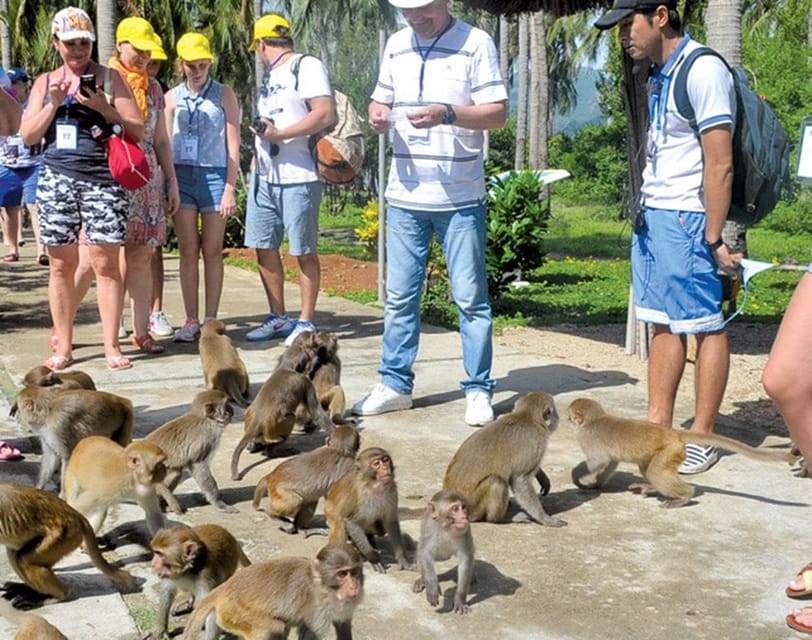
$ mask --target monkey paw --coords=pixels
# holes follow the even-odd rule
[[[639,492],[642,496],[646,496],[657,492],[653,485],[646,483],[633,483],[629,485],[628,489],[633,492]]]

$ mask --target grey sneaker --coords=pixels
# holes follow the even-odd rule
[[[174,342],[194,342],[200,337],[200,325],[198,321],[189,319],[185,322],[184,326],[175,333],[174,338]]]
[[[393,389],[382,383],[377,383],[369,393],[368,393],[352,407],[352,414],[367,416],[412,408],[412,395],[400,393]]]
[[[291,346],[298,335],[307,331],[315,333],[316,329],[315,325],[310,321],[296,320],[294,323],[294,328],[285,340],[285,346]]]
[[[698,444],[690,443],[685,444],[686,455],[686,459],[678,468],[679,474],[694,474],[704,472],[713,466],[718,460],[718,452],[716,448],[712,446],[706,447]]]
[[[471,426],[480,426],[488,423],[494,421],[494,413],[491,404],[491,399],[490,395],[482,391],[477,390],[466,393],[466,400],[465,423]]]
[[[288,316],[284,315],[280,316],[275,314],[270,314],[260,326],[250,331],[246,335],[247,341],[263,341],[278,338],[284,338],[290,335],[294,328],[294,323]]]
[[[169,323],[167,318],[163,311],[158,311],[151,314],[149,318],[149,330],[155,335],[161,337],[170,337],[174,335],[174,330]]]

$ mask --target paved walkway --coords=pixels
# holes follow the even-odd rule
[[[785,583],[812,555],[806,535],[810,516],[809,481],[796,479],[781,465],[760,464],[736,455],[725,456],[711,471],[691,479],[698,489],[695,503],[680,510],[659,509],[655,498],[643,499],[624,490],[638,471],[623,466],[603,494],[581,492],[571,484],[570,469],[582,458],[565,419],[551,441],[543,464],[554,485],[544,505],[570,525],[559,529],[522,525],[475,524],[477,558],[470,614],[463,617],[432,608],[410,589],[416,574],[393,569],[385,575],[366,570],[365,600],[355,615],[355,638],[400,639],[468,638],[623,640],[686,638],[769,640],[800,637],[785,626],[784,617],[794,604],[783,595]],[[415,409],[363,420],[363,446],[381,446],[390,451],[396,464],[404,531],[415,540],[420,530],[417,513],[440,486],[446,465],[461,442],[473,431],[463,423],[464,400],[457,384],[462,375],[458,334],[425,326],[416,371]],[[196,345],[167,342],[167,353],[153,358],[124,349],[135,360],[132,370],[112,372],[104,367],[96,305],[87,302],[77,318],[75,368],[89,372],[99,388],[130,397],[136,406],[138,437],[185,411],[203,382]],[[131,541],[119,546],[115,556],[144,581],[142,592],[122,598],[78,551],[60,564],[60,573],[70,584],[74,599],[39,610],[72,640],[129,640],[139,637],[135,622],[149,626],[158,599],[145,548]],[[241,409],[227,430],[213,470],[226,497],[241,513],[225,516],[204,503],[193,480],[185,481],[178,490],[189,512],[171,520],[191,524],[214,522],[230,527],[254,562],[289,554],[314,556],[325,539],[286,536],[250,506],[255,483],[279,461],[243,453],[241,466],[250,468],[239,483],[229,480],[228,461],[244,426]],[[602,402],[608,410],[630,416],[644,415],[645,385],[621,371],[580,370],[563,360],[539,360],[499,343],[495,344],[496,409],[506,413],[521,394],[540,389],[555,394],[560,413],[574,397],[588,395]],[[47,270],[34,264],[28,245],[20,262],[0,268],[0,366],[6,398],[13,398],[22,375],[48,356]],[[318,304],[317,325],[340,335],[344,386],[351,403],[376,381],[383,317],[380,309],[322,295]],[[221,316],[247,365],[254,394],[273,369],[282,348],[278,343],[246,343],[244,333],[265,315],[264,297],[256,274],[227,267]],[[7,402],[0,399],[0,436],[24,450],[25,461],[0,463],[0,480],[32,484],[38,465],[34,439],[7,414]],[[166,308],[175,327],[183,323],[175,258],[167,257]],[[117,510],[104,526],[119,533],[138,533],[138,509],[128,504]],[[759,432],[725,428],[722,432],[757,445],[787,446],[786,439]],[[317,447],[322,436],[293,436],[291,447]],[[445,573],[441,582],[446,598],[453,597],[454,573]],[[298,289],[290,284],[286,291],[291,311],[298,310]],[[4,558],[0,560],[0,581],[15,578]],[[11,638],[12,627],[0,618],[0,638]]]

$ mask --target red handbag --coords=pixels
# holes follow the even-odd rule
[[[117,126],[118,131],[107,139],[104,144],[107,151],[109,168],[112,176],[117,182],[129,190],[135,190],[143,187],[148,184],[152,175],[146,155],[137,143],[125,132],[121,133],[121,128]]]

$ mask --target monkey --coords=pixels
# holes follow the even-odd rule
[[[67,599],[69,589],[53,572],[52,567],[66,555],[82,544],[93,565],[128,593],[136,588],[135,578],[126,571],[112,568],[100,553],[92,527],[84,516],[55,495],[37,488],[10,483],[0,483],[0,543],[6,547],[9,563],[26,585],[38,593],[57,601]],[[14,605],[26,604],[31,598],[22,593],[11,600]]]
[[[469,509],[467,498],[457,491],[443,490],[434,495],[431,499],[421,523],[421,532],[417,552],[417,561],[421,575],[414,583],[413,592],[419,593],[425,590],[427,599],[430,605],[435,607],[439,604],[440,588],[434,566],[434,560],[447,560],[453,555],[457,555],[457,589],[454,600],[453,611],[462,614],[470,612],[466,600],[472,578],[474,555],[474,544],[468,515]]]
[[[333,333],[320,332],[315,335],[315,341],[317,348],[317,363],[309,375],[316,390],[317,395],[322,406],[335,423],[343,423],[346,406],[346,399],[344,391],[340,384],[341,368],[341,362],[338,356],[338,339]],[[300,339],[305,332],[296,338]]]
[[[177,526],[161,530],[153,538],[150,545],[154,555],[151,561],[151,568],[162,580],[156,625],[142,640],[161,640],[167,631],[170,609],[179,589],[191,594],[195,602],[199,602],[215,587],[223,583],[236,572],[238,568],[252,565],[238,542],[228,530],[216,524],[203,524],[195,527]],[[215,639],[217,631],[213,617],[206,625],[208,638]]]
[[[336,481],[328,492],[324,509],[329,531],[329,543],[336,545],[344,544],[348,539],[358,548],[362,556],[371,563],[375,570],[382,573],[386,571],[380,557],[380,552],[374,547],[371,536],[388,535],[397,560],[401,569],[414,569],[414,564],[407,562],[398,517],[398,497],[394,474],[394,465],[388,452],[378,447],[369,447],[359,454],[354,468]]]
[[[52,625],[40,615],[29,612],[20,611],[14,608],[10,602],[0,598],[0,612],[1,616],[20,627],[12,640],[68,640],[56,627]]]
[[[670,499],[660,505],[667,508],[679,507],[688,503],[694,495],[694,488],[679,478],[678,468],[686,458],[684,443],[711,445],[738,453],[757,460],[790,463],[795,459],[790,452],[764,450],[751,447],[732,439],[718,435],[671,429],[653,423],[607,415],[597,401],[579,397],[568,406],[568,419],[576,431],[577,440],[587,458],[572,470],[573,482],[581,489],[598,489],[606,482],[620,462],[635,463],[648,483],[634,483],[628,488],[640,491],[643,496],[657,492]]]
[[[65,474],[65,498],[67,503],[85,516],[95,532],[99,532],[110,506],[128,500],[136,501],[145,513],[148,530],[152,536],[165,525],[155,485],[162,482],[166,475],[166,455],[162,449],[152,442],[145,440],[135,441],[124,447],[106,438],[98,436],[89,436],[78,443],[70,457]]]
[[[95,384],[89,375],[80,371],[65,371],[57,372],[43,365],[30,369],[23,378],[23,387],[30,387],[34,386],[43,387],[55,387],[59,390],[76,389],[81,389],[96,390]],[[9,415],[13,417],[17,414],[18,406],[16,398],[9,411]]]
[[[246,411],[245,420],[245,433],[233,452],[231,463],[231,475],[233,480],[242,479],[239,470],[239,457],[244,448],[251,443],[259,445],[274,445],[285,441],[291,433],[295,424],[297,408],[301,405],[306,407],[309,417],[317,426],[331,433],[336,426],[321,406],[312,383],[307,376],[288,369],[278,368],[268,378]]]
[[[360,444],[360,437],[356,429],[348,425],[340,425],[328,436],[324,447],[295,456],[282,463],[258,482],[252,506],[260,511],[260,503],[267,490],[270,502],[267,513],[280,522],[280,529],[291,535],[302,529],[306,536],[311,532],[305,528],[309,525],[319,499],[326,496],[331,485],[343,475],[353,469]]]
[[[229,424],[233,415],[233,409],[226,394],[218,390],[207,390],[197,394],[193,400],[189,412],[162,425],[144,438],[160,447],[167,456],[165,463],[167,470],[165,482],[155,487],[159,494],[167,503],[169,509],[177,513],[183,513],[183,509],[172,493],[179,483],[184,470],[189,471],[210,504],[214,505],[220,512],[237,513],[238,509],[223,500],[211,471],[211,464],[225,427]]]
[[[40,438],[42,446],[42,457],[37,486],[43,489],[59,470],[60,476],[60,491],[64,492],[64,474],[68,458],[79,440],[90,435],[104,435],[123,446],[129,444],[133,432],[134,412],[132,403],[129,399],[104,391],[81,389],[72,389],[60,391],[55,387],[34,387],[23,388],[17,396],[17,400],[20,417]]]
[[[567,525],[565,521],[548,515],[533,487],[532,478],[536,478],[541,487],[541,496],[550,492],[550,480],[540,467],[550,434],[557,428],[559,419],[552,396],[544,392],[531,392],[520,398],[516,403],[512,412],[501,416],[495,421],[475,432],[464,441],[449,463],[444,480],[444,488],[458,491],[468,498],[470,505],[469,517],[472,521],[503,522],[507,512],[511,489],[517,503],[524,512],[513,517],[514,522],[527,521],[527,517],[544,526],[559,527]]]
[[[348,545],[336,546],[328,545],[321,549],[314,560],[303,557],[288,557],[257,563],[241,569],[225,582],[212,590],[195,608],[186,626],[182,640],[193,640],[210,614],[215,612],[217,625],[222,629],[244,640],[264,640],[287,638],[290,628],[297,628],[299,638],[327,638],[332,625],[337,640],[352,640],[351,618],[363,595],[363,576],[362,559],[354,548]]]
[[[203,325],[199,342],[199,352],[207,388],[211,390],[219,390],[225,392],[233,402],[243,407],[248,407],[249,379],[245,365],[233,345],[231,340],[225,333],[225,324],[218,320],[208,320]]]
[[[288,369],[306,375],[309,379],[319,363],[319,347],[316,340],[316,333],[309,331],[304,331],[297,336],[291,345],[287,347],[280,356],[277,363],[277,369]]]

